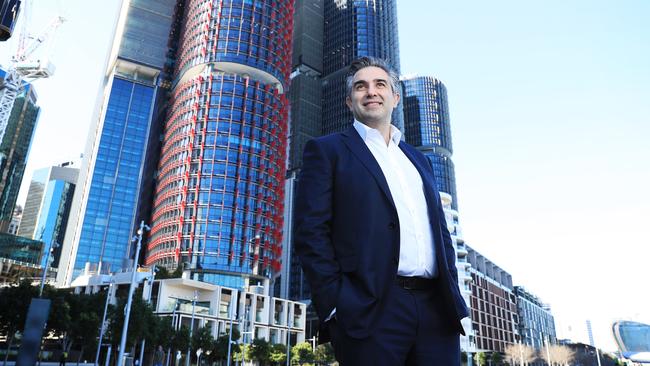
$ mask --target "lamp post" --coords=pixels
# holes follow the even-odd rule
[[[171,315],[172,320],[171,324],[173,329],[175,330],[176,328],[175,323],[176,325],[175,319],[176,321],[176,311],[178,307],[179,303],[179,299],[175,299],[175,304],[172,313],[172,317]],[[168,347],[166,361],[166,366],[169,366],[171,349],[171,347],[172,346]]]
[[[107,292],[104,310],[102,320],[100,332],[98,345],[96,353],[95,362],[94,364],[97,366],[98,364],[103,337],[105,330],[105,325],[108,305],[114,283],[114,279],[111,279]]]
[[[128,331],[128,325],[129,321],[133,294],[135,286],[137,264],[143,235],[145,230],[149,231],[151,228],[144,223],[144,220],[142,220],[136,236],[137,244],[133,264],[131,280],[128,295],[123,328],[121,338],[117,366],[124,366],[124,352],[126,344],[126,340]]]
[[[547,358],[548,365],[551,365],[551,359],[549,347],[550,347],[548,340],[542,336],[544,338],[542,338],[546,346],[546,350]]]
[[[290,366],[290,330],[292,326],[289,304],[287,302],[287,349],[286,366]]]
[[[193,331],[194,324],[195,310],[195,306],[198,294],[198,290],[197,292],[195,289],[192,302],[192,312],[190,328],[190,345],[188,345],[186,362],[186,366],[190,366],[191,350],[191,343]]]
[[[45,260],[42,277],[41,278],[41,282],[39,292],[39,299],[40,297],[41,299],[44,288],[46,277],[47,272],[49,265],[49,261],[51,252],[60,245],[56,242],[51,243],[51,247],[47,250]]]
[[[231,366],[231,351],[233,342],[232,339],[233,324],[234,318],[234,307],[230,305],[230,321],[229,336],[228,343],[227,362],[227,366]],[[231,301],[232,303],[232,298]]]
[[[152,276],[150,281],[147,303],[151,304],[151,299],[153,288],[153,283],[155,279],[155,275],[157,271],[155,264],[152,268],[151,274]],[[143,338],[141,342],[141,345],[139,359],[139,365],[142,366],[143,364],[144,349],[145,349],[146,340]],[[144,290],[144,285],[143,287],[143,292]],[[145,277],[145,281],[147,280]]]

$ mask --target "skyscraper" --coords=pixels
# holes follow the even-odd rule
[[[156,99],[164,97],[163,88],[169,52],[168,42],[175,13],[178,9],[175,0],[147,0],[131,1],[125,0],[122,4],[103,86],[104,92],[98,103],[96,114],[91,123],[86,148],[82,162],[57,277],[57,283],[61,286],[67,285],[85,269],[105,273],[118,271],[124,267],[131,254],[131,239],[136,225],[142,218],[137,216],[146,161],[145,153],[150,142],[158,139],[154,121]]]
[[[30,185],[20,226],[17,235],[42,241],[44,253],[52,248],[55,243],[59,244],[63,243],[72,201],[79,170],[74,168],[63,165],[39,169],[34,171]],[[55,247],[52,257],[52,267],[57,267],[60,258],[61,246]],[[45,266],[45,262],[41,261],[41,266]]]
[[[289,148],[288,171],[285,186],[285,202],[283,242],[282,271],[276,281],[276,295],[297,300],[307,299],[310,295],[309,289],[302,277],[302,272],[298,259],[294,254],[292,249],[293,227],[293,200],[297,183],[297,177],[302,164],[302,154],[306,141],[321,135],[322,127],[322,94],[321,79],[323,67],[323,33],[324,29],[323,16],[323,0],[296,0],[295,5],[296,9],[294,19],[291,85],[289,92],[289,98],[291,107],[288,140]]]
[[[323,67],[322,86],[322,94],[323,102],[322,111],[323,119],[322,134],[327,134],[342,131],[351,125],[354,117],[345,104],[345,77],[349,64],[355,59],[362,56],[373,56],[386,59],[399,74],[400,70],[396,0],[376,0],[372,1],[358,0],[341,0],[339,1],[326,1],[324,5]],[[403,126],[402,104],[400,103],[393,113],[393,124],[403,131]]]
[[[454,165],[451,158],[453,153],[446,86],[436,78],[426,76],[414,77],[402,78],[405,131],[406,142],[418,148],[429,160],[434,169],[439,191],[449,193],[452,197],[452,208],[458,210]]]
[[[284,182],[286,167],[288,101],[285,95],[289,82],[293,19],[293,0],[266,1],[215,2],[191,0],[186,3],[182,20],[174,70],[174,82],[165,124],[165,132],[161,150],[146,262],[173,269],[182,265],[189,270],[193,279],[239,288],[262,283],[280,268]]]
[[[23,176],[31,144],[41,108],[36,105],[37,97],[32,85],[25,83],[23,92],[15,100],[2,141],[0,141],[0,232],[7,232],[13,217],[13,213]],[[5,72],[0,69],[0,79],[4,78]]]

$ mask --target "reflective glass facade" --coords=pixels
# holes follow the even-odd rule
[[[452,197],[452,208],[458,210],[454,165],[451,158],[453,153],[446,87],[438,80],[432,77],[414,77],[402,79],[405,129],[405,138],[407,143],[417,147],[429,160],[434,169],[439,191],[449,193]]]
[[[373,56],[382,58],[387,60],[399,74],[400,70],[396,0],[341,0],[339,1],[325,1],[324,8],[323,67],[322,89],[323,107],[323,121],[322,134],[327,134],[344,130],[352,124],[353,116],[345,104],[346,93],[345,88],[345,74],[350,63],[355,59],[362,56]],[[403,131],[404,127],[402,109],[402,102],[393,114],[393,124]]]
[[[121,269],[125,255],[129,250],[132,234],[133,218],[140,172],[154,95],[154,87],[142,84],[114,76],[98,148],[83,220],[79,237],[79,243],[74,263],[73,278],[80,274],[86,263],[97,264],[101,263],[101,271],[116,271]]]
[[[32,178],[19,230],[18,235],[44,242],[44,254],[48,251],[55,242],[59,244],[50,257],[52,267],[58,267],[61,249],[64,239],[79,169],[62,167],[50,167],[35,171]],[[45,266],[44,261],[40,265]]]
[[[31,85],[25,84],[25,90],[15,100],[4,135],[0,144],[0,232],[8,232],[23,176],[34,132],[38,119],[40,109],[36,104],[36,95]],[[4,76],[3,70],[0,77]]]
[[[98,100],[97,111],[91,125],[73,201],[69,223],[61,257],[57,281],[62,286],[68,285],[85,269],[107,273],[119,271],[128,267],[134,254],[131,239],[141,219],[147,221],[147,210],[142,207],[150,206],[153,174],[159,140],[159,125],[154,118],[166,105],[160,90],[170,84],[163,76],[169,76],[172,62],[169,41],[176,12],[182,12],[182,3],[174,0],[123,0],[119,18],[116,23],[116,33],[110,57],[107,61],[108,73],[103,86],[104,94]],[[163,99],[159,107],[155,104]]]
[[[617,344],[622,353],[628,357],[626,354],[630,354],[644,352],[650,353],[650,325],[632,321],[618,321],[613,324],[613,334]],[[647,360],[644,362],[650,362],[650,354],[646,355]]]
[[[258,2],[254,1],[221,1],[194,0],[186,2],[180,35],[175,71],[175,82],[165,124],[152,217],[152,228],[147,249],[146,264],[157,264],[173,269],[180,265],[190,269],[194,279],[236,287],[243,287],[248,279],[262,280],[280,269],[284,183],[286,168],[288,101],[283,93],[288,86],[290,66],[293,1]]]
[[[43,242],[9,234],[4,233],[0,233],[0,258],[3,258],[28,263],[35,265],[41,264],[40,263],[43,251]]]

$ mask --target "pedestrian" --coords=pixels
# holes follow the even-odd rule
[[[460,334],[464,332],[460,320],[469,314],[459,289],[454,249],[436,186],[433,168],[424,155],[401,140],[401,132],[391,124],[391,113],[399,102],[398,76],[385,60],[372,57],[363,57],[352,62],[347,75],[345,102],[354,116],[354,123],[346,131],[310,140],[305,146],[296,202],[296,224],[295,247],[312,291],[312,301],[320,320],[319,342],[331,340],[340,366],[425,366],[460,366]]]
[[[164,353],[163,348],[161,345],[158,345],[154,355],[154,366],[162,366],[163,361],[164,357]]]
[[[59,366],[64,366],[66,365],[67,355],[68,355],[64,348],[61,352],[59,359]]]

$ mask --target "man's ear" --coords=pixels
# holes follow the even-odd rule
[[[395,93],[395,104],[393,108],[396,108],[398,105],[401,97],[399,93]]]
[[[348,96],[347,96],[345,101],[348,108],[351,110],[352,108],[351,109],[352,103],[351,98]]]

